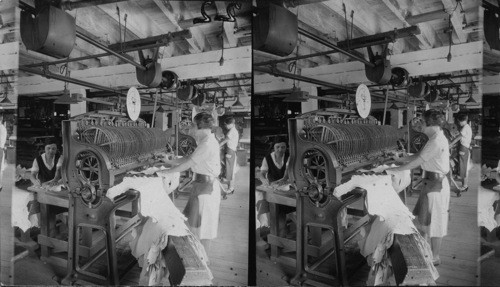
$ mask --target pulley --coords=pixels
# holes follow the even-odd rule
[[[76,36],[76,23],[74,18],[64,11],[52,6],[48,5],[41,8],[35,17],[30,13],[26,11],[21,11],[21,37],[23,42],[27,49],[39,52],[57,58],[64,58],[69,56],[75,44]]]
[[[196,97],[191,100],[192,103],[197,106],[203,106],[206,102],[206,94],[202,92],[199,92]]]
[[[407,87],[410,83],[411,85],[411,79],[407,70],[403,68],[398,67],[394,67],[391,71],[392,77],[391,75],[390,84],[394,87],[399,87],[397,88],[403,87]]]
[[[171,71],[170,71],[167,70],[162,72],[162,78],[161,85],[160,83],[161,88],[168,90],[174,90],[178,88],[179,84],[179,82],[177,74]]]
[[[180,85],[182,86],[178,88],[177,91],[177,98],[184,101],[189,101],[196,97],[196,96],[198,92],[196,87],[187,82],[184,83]]]
[[[419,80],[413,80],[411,84],[408,86],[407,90],[409,95],[414,98],[421,98],[427,95],[430,91],[430,86],[420,78]]]
[[[379,84],[386,84],[390,81],[392,76],[390,60],[386,59],[386,48],[380,56],[378,53],[374,56],[371,46],[367,47],[369,58],[371,63],[376,66],[372,67],[365,65],[365,74],[368,79],[372,82]]]
[[[147,69],[143,70],[136,67],[136,77],[139,83],[148,87],[154,88],[159,86],[162,81],[162,77],[161,64],[157,62],[159,48],[155,48],[152,59],[151,57],[145,58],[142,50],[138,50],[141,65]]]
[[[291,54],[295,49],[298,39],[298,20],[296,15],[287,9],[271,3],[263,3],[261,7],[258,8],[256,16],[253,21],[253,48],[259,50],[279,56],[286,56]]]

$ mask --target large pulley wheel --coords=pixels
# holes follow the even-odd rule
[[[79,179],[83,186],[80,191],[80,195],[83,201],[88,204],[96,204],[100,199],[98,195],[96,190],[98,190],[100,185],[101,175],[101,167],[99,159],[94,153],[87,151],[78,154],[76,158],[76,163],[77,175]]]
[[[319,150],[315,149],[312,149],[305,151],[302,157],[302,172],[309,183],[306,193],[310,200],[316,205],[324,203],[327,199],[328,195],[324,193],[328,190],[327,185],[327,157]]]
[[[311,181],[318,183],[324,183],[326,180],[326,175],[327,169],[326,162],[326,158],[323,153],[316,149],[312,149],[305,152],[303,156],[303,171],[307,178]]]

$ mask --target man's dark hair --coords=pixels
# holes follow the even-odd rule
[[[203,129],[210,129],[212,128],[214,124],[214,120],[211,114],[204,112],[200,112],[202,113],[198,113],[194,118],[195,123],[197,124],[198,128]]]
[[[224,123],[227,125],[231,124],[235,124],[235,119],[232,117],[227,117],[226,119],[225,117]]]
[[[468,115],[463,113],[462,114],[458,114],[457,116],[457,120],[460,122],[467,121],[468,119]]]
[[[445,117],[443,113],[437,110],[431,109],[424,112],[423,117],[427,126],[436,126],[443,127],[443,126],[445,122]]]

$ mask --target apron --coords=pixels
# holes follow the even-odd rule
[[[192,192],[183,213],[188,218],[187,222],[190,229],[197,237],[199,239],[213,239],[217,237],[217,233],[219,220],[219,213],[221,196],[220,195],[220,184],[218,180],[213,180],[206,182],[195,180],[192,184]]]
[[[441,192],[443,186],[443,182],[442,184],[444,178],[439,178],[435,179],[423,179],[422,183],[424,188],[422,189],[417,202],[414,208],[413,213],[417,218],[419,223],[424,226],[429,226],[431,222],[431,215],[429,207],[429,202],[428,193],[435,192]]]

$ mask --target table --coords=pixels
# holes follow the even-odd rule
[[[66,261],[60,257],[52,256],[56,253],[67,252],[68,246],[67,238],[63,238],[56,225],[57,215],[68,211],[69,207],[69,196],[68,191],[64,189],[60,192],[52,191],[42,187],[30,186],[27,190],[34,193],[34,199],[38,201],[40,205],[40,233],[38,236],[38,243],[40,244],[42,261],[49,262],[62,267],[66,267]],[[84,233],[82,240],[84,246],[90,246],[92,237],[91,230]],[[83,254],[89,254],[88,250]]]
[[[296,240],[287,238],[286,225],[286,219],[287,211],[289,212],[296,207],[295,191],[292,189],[289,191],[280,191],[270,187],[261,185],[256,187],[256,192],[262,192],[266,201],[269,202],[270,210],[270,233],[268,236],[268,243],[271,248],[271,259],[290,266],[295,266],[295,260],[291,258],[282,256],[283,250],[284,249],[291,251],[296,251]]]

